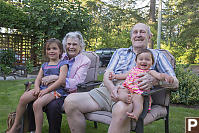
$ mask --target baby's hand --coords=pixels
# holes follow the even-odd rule
[[[116,76],[113,72],[109,72],[109,80],[112,80],[116,78]]]

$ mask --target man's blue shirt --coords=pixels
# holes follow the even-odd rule
[[[136,55],[133,51],[132,45],[131,47],[127,48],[121,48],[116,50],[111,59],[107,67],[107,70],[113,70],[115,74],[125,73],[131,69],[132,68],[136,66],[136,62],[135,61]],[[154,63],[151,69],[161,73],[166,73],[170,75],[171,76],[175,76],[175,73],[173,68],[166,56],[162,52],[155,49],[148,49],[152,51],[154,58]]]

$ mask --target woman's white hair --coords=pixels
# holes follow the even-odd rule
[[[85,45],[82,35],[80,31],[73,31],[75,32],[70,32],[66,34],[62,41],[63,47],[65,51],[66,49],[66,45],[68,37],[69,38],[75,38],[79,39],[80,44],[79,44],[81,48],[81,52],[82,50],[83,52]]]

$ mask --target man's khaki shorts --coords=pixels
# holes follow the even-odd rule
[[[112,101],[111,98],[110,92],[108,90],[104,85],[103,83],[102,83],[99,88],[95,88],[90,91],[89,92],[90,96],[97,102],[101,109],[102,110],[112,112],[112,108],[115,103],[115,102]],[[124,81],[122,80],[123,81],[118,81],[115,83],[113,84],[118,85],[120,84]]]
[[[107,88],[102,85],[101,84],[99,88],[92,89],[89,93],[92,98],[97,102],[101,109],[101,110],[108,111],[110,112],[112,109],[112,102],[110,94]]]

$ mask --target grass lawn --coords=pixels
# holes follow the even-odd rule
[[[23,84],[28,80],[13,80],[11,81],[0,81],[0,129],[0,133],[4,132],[7,127],[6,121],[9,113],[15,111],[19,99],[21,95],[24,91],[24,86]],[[185,117],[190,117],[199,116],[199,111],[196,109],[170,106],[170,123],[169,121],[170,128],[170,133],[183,133],[185,130],[185,125],[184,121]],[[163,133],[164,131],[164,124],[163,120],[159,120],[147,126],[145,126],[145,133]],[[93,122],[87,122],[87,126],[86,133],[103,133],[107,132],[108,128],[108,126],[103,124],[98,124],[98,129],[94,129]],[[63,132],[70,132],[67,124],[66,117],[63,113],[62,129],[60,130]],[[45,119],[43,127],[43,132],[46,133],[48,132],[48,124],[46,118]]]

